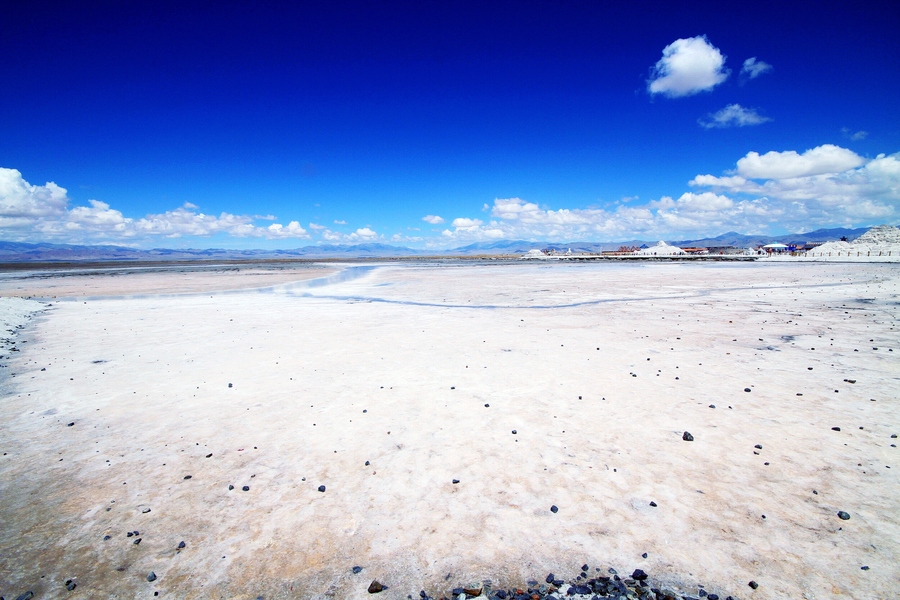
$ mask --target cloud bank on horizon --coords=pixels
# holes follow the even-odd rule
[[[430,247],[506,239],[609,241],[639,237],[680,237],[735,230],[750,233],[765,233],[774,221],[793,231],[806,231],[819,227],[895,221],[900,215],[900,153],[867,159],[841,146],[826,144],[801,152],[791,151],[750,152],[736,162],[735,169],[722,175],[698,174],[686,184],[699,191],[685,191],[679,197],[665,196],[643,203],[625,200],[610,208],[547,208],[520,198],[494,199],[492,207],[486,204],[491,220],[462,216],[453,218],[449,227],[432,237],[394,235],[388,238],[366,225],[346,234],[312,222],[307,230],[297,221],[261,225],[256,222],[276,218],[233,214],[206,215],[191,203],[165,212],[132,218],[98,200],[90,200],[88,206],[71,206],[66,189],[52,182],[37,186],[26,181],[18,170],[0,167],[0,236],[19,241],[38,239],[70,243],[122,243],[145,244],[159,238],[206,237],[222,234],[237,238],[288,239],[334,243],[383,242],[423,243]],[[420,220],[435,226],[446,223],[442,216],[428,214]]]

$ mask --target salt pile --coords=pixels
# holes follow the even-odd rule
[[[667,245],[664,241],[659,241],[655,246],[639,250],[635,252],[636,255],[649,256],[662,256],[683,255],[687,253],[679,247]]]
[[[885,255],[889,254],[900,254],[900,229],[894,226],[882,225],[870,229],[864,234],[852,242],[836,241],[825,243],[808,253],[807,256],[819,256],[831,254],[848,253],[852,255],[857,253],[866,254],[881,253]]]

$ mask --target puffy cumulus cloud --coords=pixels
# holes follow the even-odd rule
[[[196,204],[186,203],[179,208],[159,214],[150,214],[138,219],[128,217],[105,202],[90,199],[87,206],[70,207],[66,189],[50,182],[42,186],[29,184],[17,169],[0,168],[0,235],[8,239],[27,240],[40,239],[79,243],[150,240],[155,237],[209,236],[223,234],[238,237],[253,237],[273,239],[310,237],[296,220],[286,226],[276,223],[266,227],[255,226],[254,221],[257,217],[225,213],[215,216],[198,212]]]
[[[651,70],[651,77],[647,82],[649,94],[662,94],[669,97],[683,97],[710,90],[727,79],[730,71],[724,67],[726,57],[703,36],[698,36],[692,38],[678,39],[664,48],[662,57]]]
[[[771,153],[761,156],[750,153],[761,159],[772,154],[778,155],[778,160],[786,160],[787,166],[774,161],[756,170],[757,165],[752,162],[747,174],[755,176],[752,180],[739,175],[718,177],[711,175],[699,175],[689,182],[690,186],[710,188],[723,193],[760,197],[769,205],[780,207],[782,224],[808,229],[823,226],[843,225],[852,226],[875,220],[891,220],[900,216],[900,153],[892,155],[878,155],[875,159],[868,161],[845,149],[832,146],[818,155],[822,160],[816,164],[815,153],[812,161],[802,162],[813,150],[800,155],[795,152]],[[763,173],[770,178],[757,177]]]
[[[428,215],[424,216],[421,220],[433,225],[436,225],[444,223],[444,219],[437,215]]]
[[[761,124],[772,120],[769,118],[761,115],[754,109],[745,108],[738,104],[731,104],[716,112],[708,114],[706,118],[702,118],[698,120],[699,124],[706,129],[717,128],[741,127]]]
[[[737,173],[744,177],[752,179],[783,179],[844,172],[862,165],[867,161],[850,150],[831,144],[825,144],[799,154],[795,151],[787,151],[783,152],[771,151],[761,155],[756,152],[750,152],[744,157],[737,161]]]
[[[480,219],[459,218],[455,218],[452,223],[453,227],[459,229],[463,229],[474,228],[479,226],[483,223]]]
[[[773,69],[772,65],[765,62],[757,60],[756,57],[752,57],[745,60],[740,73],[742,77],[749,79],[753,79],[765,73],[772,71]]]
[[[322,231],[327,229],[327,227],[322,225],[310,222],[309,224],[309,228],[314,231],[319,232],[317,231]]]
[[[384,239],[377,232],[368,227],[364,227],[358,229],[353,232],[349,233],[336,232],[329,229],[322,230],[320,234],[322,240],[335,243],[356,243],[373,241],[379,239]]]
[[[360,228],[356,230],[354,234],[360,238],[372,238],[377,237],[378,234],[373,230],[367,227],[363,227],[365,228]]]

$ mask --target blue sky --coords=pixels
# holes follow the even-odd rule
[[[900,43],[896,34],[900,11],[894,4],[757,2],[750,5],[592,2],[308,2],[260,7],[253,3],[20,3],[5,10],[0,26],[0,73],[5,84],[0,99],[0,239],[165,247],[287,248],[320,243],[378,242],[440,248],[501,239],[574,240],[681,239],[727,232],[779,234],[833,226],[862,226],[900,221]]]

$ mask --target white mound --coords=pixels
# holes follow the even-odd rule
[[[856,255],[870,255],[877,254],[881,255],[894,254],[900,254],[900,229],[894,226],[883,225],[872,228],[853,242],[835,241],[825,243],[809,252],[807,256],[817,256],[838,255],[845,253],[851,256]]]
[[[663,256],[682,255],[687,253],[684,250],[678,247],[669,245],[663,241],[659,241],[655,246],[638,250],[635,254],[648,256]]]

